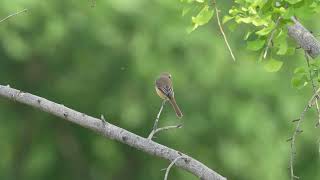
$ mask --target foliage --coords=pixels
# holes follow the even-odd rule
[[[188,14],[195,14],[195,15],[191,17],[192,22],[190,23],[192,24],[187,30],[189,33],[193,31],[199,27],[200,26],[207,24],[212,17],[213,17],[214,11],[211,7],[209,3],[211,2],[207,0],[180,0],[184,5],[184,7],[182,11],[182,16],[184,16]]]
[[[271,61],[266,64],[274,64],[273,58],[282,59],[284,57],[294,54],[297,47],[297,45],[289,41],[286,27],[292,23],[290,19],[293,15],[299,18],[303,18],[310,17],[312,14],[320,12],[320,0],[306,0],[235,0],[234,5],[229,10],[227,15],[223,17],[223,23],[229,23],[232,19],[231,26],[235,25],[232,23],[241,24],[245,24],[247,28],[244,38],[246,42],[248,50],[257,51],[261,52],[260,60],[262,60],[262,56],[265,54],[269,56],[267,61]],[[300,73],[295,72],[292,78],[292,86],[300,88],[305,86],[310,80]],[[189,5],[185,7],[189,11],[190,9],[196,9],[200,6],[209,6],[213,1],[182,0],[183,3]],[[276,72],[280,70],[282,66],[277,65],[271,66],[265,66],[267,71],[272,72]],[[209,21],[207,19],[200,24],[203,25]],[[194,29],[199,26],[193,24]],[[269,50],[273,52],[265,52]],[[320,69],[318,65],[316,69]],[[304,68],[301,66],[297,68]],[[192,8],[190,6],[192,4]]]

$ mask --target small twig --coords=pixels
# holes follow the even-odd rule
[[[27,9],[24,9],[20,11],[10,15],[0,20],[0,24],[1,23],[6,20],[19,14],[27,11]]]
[[[151,140],[153,136],[155,133],[155,132],[158,128],[158,124],[160,117],[161,114],[164,106],[167,100],[163,100],[159,111],[155,120],[152,131],[151,132],[148,137],[148,139],[149,139]]]
[[[236,60],[231,48],[229,44],[226,36],[222,27],[220,20],[219,13],[219,9],[217,8],[216,1],[214,0],[212,2],[216,13],[216,17],[217,21],[220,31],[223,36],[225,43],[230,53],[233,60],[234,61]]]
[[[294,175],[294,168],[293,163],[294,165],[295,152],[296,154],[295,142],[297,135],[298,135],[303,132],[302,131],[300,128],[301,124],[304,119],[305,114],[314,104],[313,102],[316,100],[319,95],[318,95],[320,91],[320,88],[315,91],[315,92],[308,102],[304,109],[300,115],[299,119],[297,120],[297,124],[294,132],[293,133],[292,137],[287,140],[287,141],[291,141],[291,149],[290,162],[290,166],[291,180],[298,179],[298,177]]]
[[[169,172],[173,165],[181,158],[183,158],[183,156],[178,156],[180,157],[175,158],[169,165],[166,169],[166,171],[165,175],[164,180],[167,180]]]
[[[100,118],[101,120],[106,122],[106,120],[103,114],[101,114]]]
[[[162,131],[165,131],[171,129],[177,128],[181,128],[182,126],[182,124],[178,124],[180,125],[167,126],[160,128],[156,128],[158,129],[154,130],[149,134],[148,139],[152,139],[153,136],[158,133]]]
[[[276,21],[275,26],[270,35],[268,40],[267,45],[264,52],[263,57],[264,60],[266,57],[271,44],[275,33],[281,19],[281,17],[280,15]]]
[[[158,113],[154,123],[153,128],[147,139],[151,140],[155,134],[159,133],[160,131],[164,131],[175,128],[181,128],[182,126],[182,124],[172,126],[168,126],[160,128],[158,128],[158,125],[161,113],[165,104],[167,100],[163,100],[162,103],[161,107]]]
[[[150,136],[153,132],[154,131],[156,131],[158,127],[158,124],[160,117],[161,114],[164,106],[167,100],[164,100],[163,99],[162,104],[155,120],[153,127],[153,129],[149,136],[148,135],[148,140]]]
[[[311,81],[313,91],[314,95],[316,92],[317,86],[314,81],[312,74],[312,72],[310,68],[310,59],[306,51],[305,52],[305,56],[307,63],[309,71],[309,74]],[[318,101],[319,101],[319,97],[317,94],[316,97],[315,103],[318,116],[318,121],[317,119],[316,128],[320,123],[320,111]]]

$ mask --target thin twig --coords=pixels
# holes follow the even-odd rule
[[[153,136],[158,133],[162,131],[165,131],[171,129],[177,128],[181,128],[182,126],[182,124],[180,124],[178,125],[167,126],[160,128],[155,129],[157,130],[151,130],[153,131],[149,134],[148,139],[152,139]]]
[[[270,35],[268,39],[267,45],[263,54],[263,59],[265,59],[267,55],[268,51],[272,41],[277,28],[281,19],[281,17],[280,15],[276,21],[275,26]]]
[[[314,102],[316,99],[318,95],[319,97],[320,87],[313,95],[308,102],[304,109],[300,115],[299,119],[297,122],[297,124],[292,136],[289,140],[290,142],[291,140],[291,149],[290,162],[290,166],[291,180],[298,179],[298,177],[294,175],[294,160],[296,152],[295,143],[296,138],[302,131],[300,128],[300,126],[302,122],[304,119],[305,114],[314,104]]]
[[[167,180],[169,172],[172,167],[179,159],[183,157],[184,156],[180,156],[176,158],[169,164],[170,165],[166,168],[166,172],[165,175],[164,180]]]
[[[158,113],[154,123],[153,128],[147,139],[151,140],[154,136],[156,134],[160,132],[160,131],[164,131],[175,128],[181,128],[182,126],[182,124],[172,126],[168,126],[160,128],[158,128],[158,125],[160,117],[161,114],[164,106],[167,100],[163,100],[162,103],[161,107]]]
[[[229,44],[226,36],[222,27],[220,20],[219,13],[219,9],[218,9],[216,4],[216,0],[211,1],[213,2],[214,10],[215,8],[217,22],[221,33],[222,34],[226,45],[230,53],[233,60],[234,61],[236,61],[235,57]]]
[[[148,137],[148,139],[152,139],[153,134],[155,134],[156,129],[157,131],[158,125],[158,124],[160,117],[161,114],[164,106],[167,100],[163,100],[159,111],[155,120],[152,131],[151,132]]]
[[[1,23],[6,20],[19,14],[27,11],[27,9],[24,9],[20,11],[10,15],[0,20],[0,24]]]

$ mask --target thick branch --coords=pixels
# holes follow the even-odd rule
[[[320,55],[320,42],[315,38],[311,32],[307,29],[294,17],[292,17],[291,20],[292,20],[294,24],[289,26],[288,27],[288,32],[289,36],[293,38],[299,46],[305,50],[313,59]]]
[[[113,125],[104,121],[87,115],[64,106],[65,105],[58,104],[43,98],[11,88],[8,86],[4,86],[0,85],[0,95],[9,99],[15,101],[34,107],[42,111],[47,112],[54,115],[87,128],[105,136],[106,137],[118,141],[155,156],[171,161],[175,160],[178,157],[183,156],[184,158],[176,161],[175,165],[190,172],[201,179],[206,180],[226,180],[226,178],[220,175],[203,164],[189,156],[182,154],[175,150],[142,137],[128,131],[119,127]]]

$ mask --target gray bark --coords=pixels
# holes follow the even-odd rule
[[[289,26],[288,27],[288,35],[294,39],[298,45],[306,51],[310,57],[315,58],[320,55],[320,43],[309,30],[304,27],[295,17],[292,17],[291,20],[292,20],[294,24]]]
[[[0,96],[34,107],[42,111],[49,113],[87,128],[106,137],[123,143],[150,154],[170,161],[174,161],[177,157],[183,156],[183,158],[179,158],[175,163],[176,166],[186,170],[203,180],[226,180],[226,178],[220,175],[200,162],[189,156],[178,151],[157,143],[153,141],[135,134],[126,130],[99,119],[92,117],[64,106],[64,105],[55,103],[44,98],[27,93],[5,86],[0,85]]]

